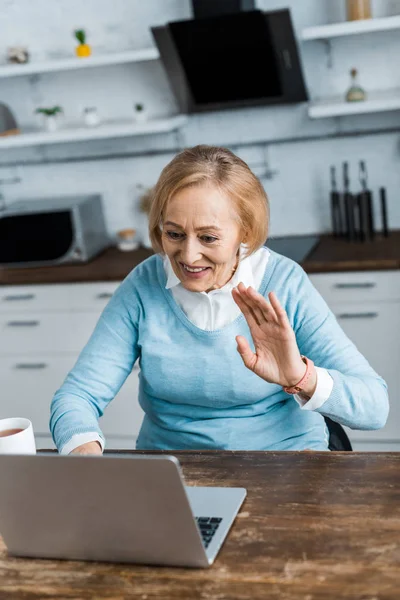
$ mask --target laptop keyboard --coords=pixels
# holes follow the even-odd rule
[[[220,524],[223,518],[213,517],[195,517],[202,537],[205,548],[207,548]]]

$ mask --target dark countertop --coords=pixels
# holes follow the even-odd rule
[[[120,281],[138,264],[153,254],[151,250],[143,248],[130,252],[122,252],[114,248],[110,248],[88,263],[80,264],[48,267],[15,269],[0,268],[0,285],[17,285],[88,282],[113,281]],[[379,235],[374,242],[358,243],[351,243],[333,238],[331,235],[322,235],[318,244],[302,264],[305,271],[309,273],[347,271],[381,270],[400,269],[400,230],[391,231],[389,238],[384,238]]]
[[[132,598],[154,600],[224,600],[322,600],[398,600],[400,585],[400,453],[201,451],[189,452],[167,452],[179,458],[187,485],[242,487],[247,488],[247,497],[213,566],[209,569],[154,567],[139,565],[61,560],[39,560],[9,556],[0,537],[0,598],[10,600],[36,600],[47,598],[112,600]],[[138,453],[121,452],[124,456]]]
[[[373,242],[357,243],[334,238],[330,235],[322,235],[318,244],[302,264],[306,272],[311,273],[321,273],[345,271],[385,270],[400,269],[400,230],[394,230],[390,232],[389,237],[385,238],[379,234]]]

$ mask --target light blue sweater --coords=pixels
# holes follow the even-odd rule
[[[259,291],[265,296],[273,289],[286,310],[301,353],[311,358],[316,365],[327,369],[335,382],[328,401],[315,411],[302,410],[293,397],[285,393],[280,386],[266,382],[245,367],[236,349],[235,335],[245,335],[254,350],[249,329],[243,314],[221,330],[205,331],[192,324],[174,300],[170,290],[165,289],[166,277],[161,256],[154,255],[137,266],[122,283],[105,309],[89,341],[60,389],[56,392],[51,405],[50,429],[57,447],[61,449],[75,434],[96,431],[104,439],[97,421],[117,393],[138,359],[140,364],[139,387],[139,402],[146,415],[136,444],[138,449],[198,449],[299,450],[304,449],[327,450],[327,431],[322,414],[354,429],[376,429],[384,426],[388,413],[388,399],[386,385],[343,332],[333,315],[300,266],[289,259],[272,251]]]

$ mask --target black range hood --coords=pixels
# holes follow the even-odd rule
[[[215,3],[214,14],[203,12],[201,18],[169,23],[165,26],[152,28],[152,32],[171,86],[182,113],[194,113],[249,106],[297,103],[308,100],[289,9],[267,12],[251,10],[215,15]],[[199,4],[204,7],[204,0],[193,0],[199,15]],[[231,0],[242,3],[247,0]]]

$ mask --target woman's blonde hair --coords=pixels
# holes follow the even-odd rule
[[[163,170],[153,190],[153,196],[149,216],[149,233],[154,251],[158,253],[164,254],[162,243],[162,222],[166,207],[168,202],[176,192],[187,187],[206,185],[215,186],[229,197],[234,204],[244,240],[247,246],[247,257],[253,253],[264,244],[268,236],[269,218],[269,207],[268,198],[264,189],[259,180],[244,161],[226,148],[203,145],[198,145],[184,150],[172,159]]]

